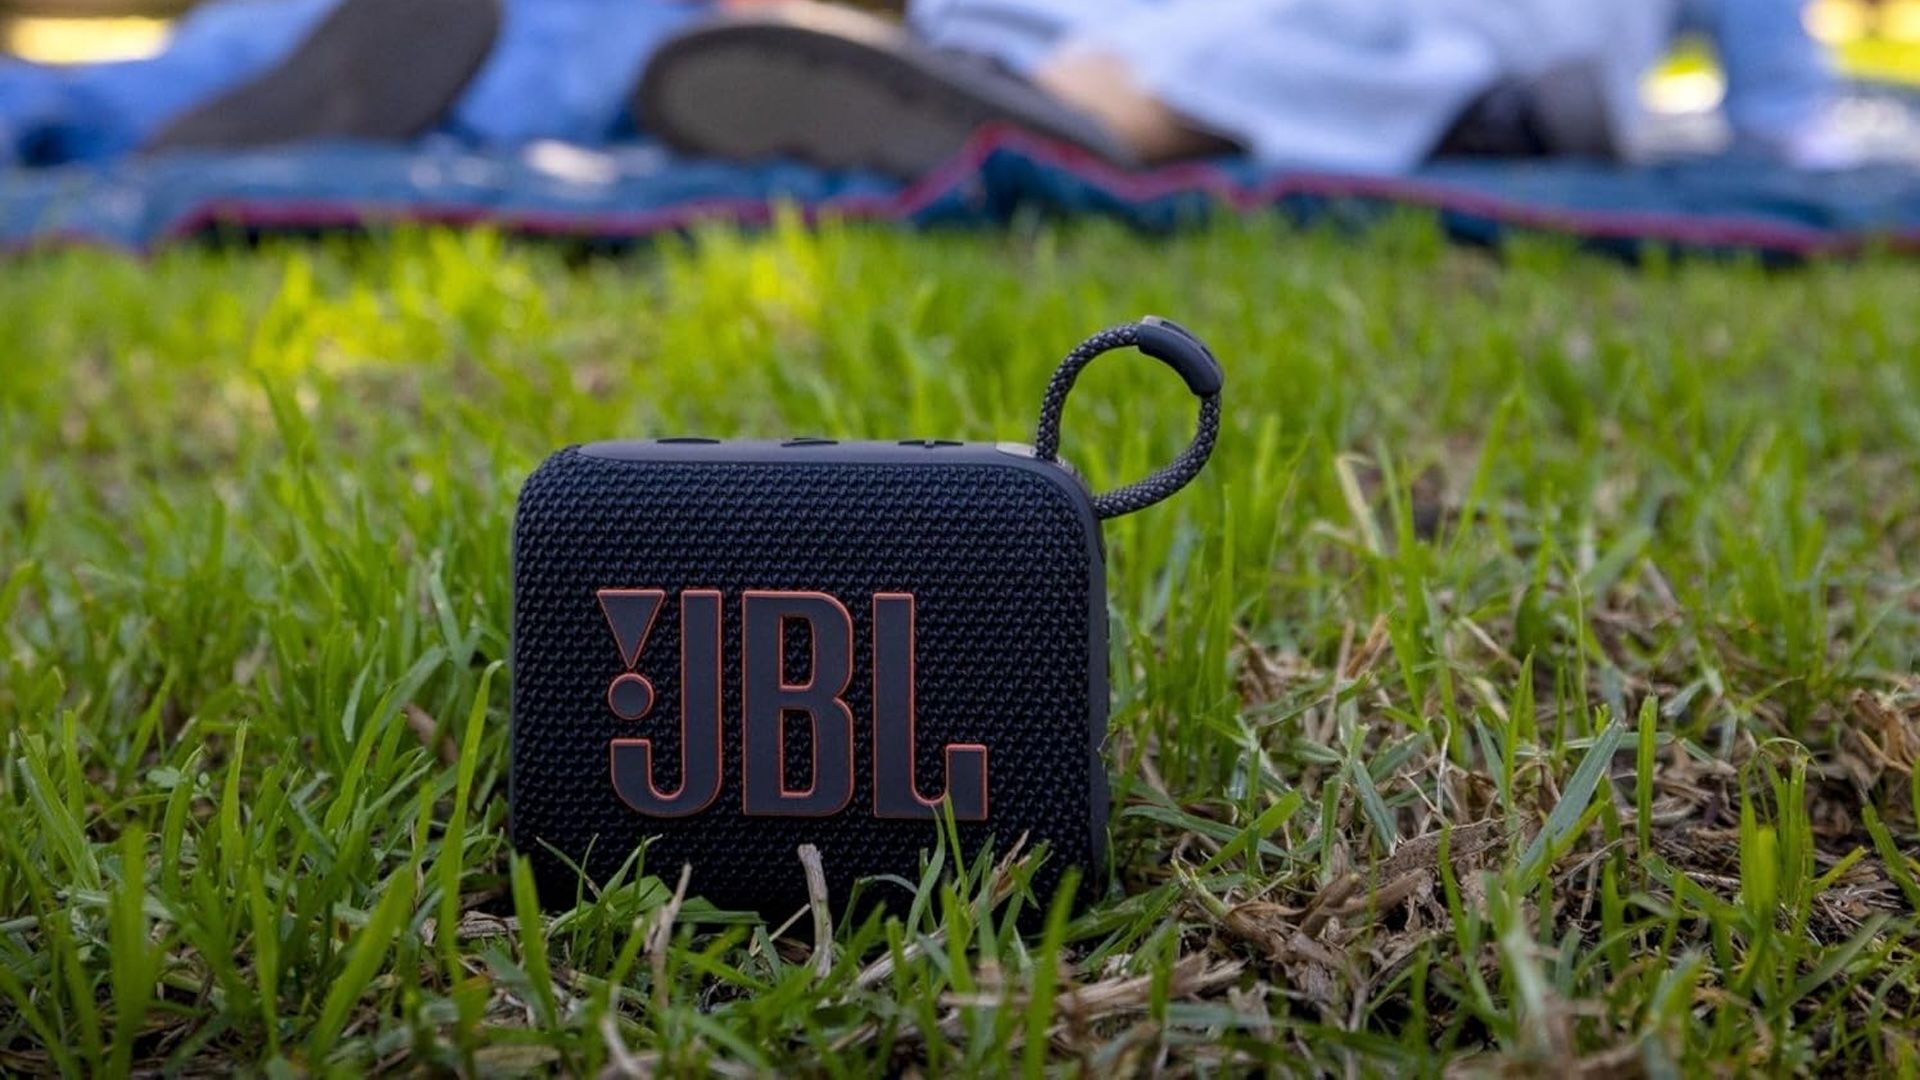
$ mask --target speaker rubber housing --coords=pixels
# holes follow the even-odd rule
[[[644,872],[670,880],[690,864],[690,891],[722,907],[788,915],[807,897],[797,845],[819,848],[831,899],[838,906],[859,878],[916,878],[922,856],[941,842],[937,821],[875,816],[875,596],[912,596],[913,778],[923,797],[938,797],[947,784],[949,745],[986,747],[986,819],[956,825],[963,848],[1046,845],[1049,854],[1034,882],[1044,899],[1069,865],[1094,882],[1103,879],[1109,794],[1100,752],[1108,718],[1107,619],[1101,527],[1087,488],[1065,467],[1008,444],[831,441],[731,442],[687,438],[599,443],[557,451],[523,485],[514,529],[513,702],[510,790],[512,840],[532,861],[544,900],[564,905],[610,879],[644,842]],[[851,676],[839,697],[851,718],[852,796],[838,812],[816,817],[743,812],[743,601],[750,594],[821,593],[838,601],[850,621]],[[648,739],[662,790],[683,776],[682,708],[683,672],[682,594],[719,592],[720,790],[707,806],[681,817],[647,816],[623,801],[611,781],[610,746],[617,740]],[[599,597],[603,590],[664,592],[631,665]],[[780,723],[784,778],[802,786],[820,765],[802,713]],[[805,682],[817,657],[811,623],[782,630],[780,681]],[[644,699],[629,677],[617,713],[610,687],[624,675],[640,675],[652,693]],[[900,885],[876,881],[867,895],[905,897]]]

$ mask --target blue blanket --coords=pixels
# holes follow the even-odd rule
[[[1567,163],[1445,163],[1408,178],[1370,178],[1263,169],[1241,160],[1186,164],[1143,173],[1122,173],[1071,149],[1005,129],[985,131],[950,165],[909,186],[867,173],[828,173],[789,163],[751,167],[679,159],[648,143],[597,152],[547,144],[509,153],[477,153],[448,142],[407,148],[336,144],[247,153],[125,160],[111,165],[0,173],[0,251],[84,243],[144,252],[177,240],[228,230],[246,234],[361,228],[401,222],[487,224],[512,233],[624,242],[714,218],[753,224],[788,204],[806,213],[927,225],[1004,223],[1017,213],[1100,214],[1153,230],[1171,229],[1225,211],[1276,209],[1304,220],[1369,214],[1400,204],[1434,209],[1450,235],[1469,242],[1494,243],[1513,230],[1562,234],[1629,255],[1648,243],[1689,251],[1744,251],[1788,259],[1847,252],[1874,245],[1920,251],[1920,169],[1888,166],[1815,176],[1760,163],[1705,159],[1634,169]]]

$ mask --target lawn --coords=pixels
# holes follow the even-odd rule
[[[618,259],[587,259],[478,233],[415,232],[336,245],[174,250],[149,262],[78,252],[12,263],[0,288],[0,711],[0,1072],[229,1069],[861,1074],[875,1072],[1549,1071],[1920,1071],[1920,782],[1920,264],[1882,258],[1780,271],[1721,261],[1624,266],[1535,240],[1495,256],[1452,248],[1413,218],[1355,236],[1256,220],[1160,240],[1095,225],[920,236],[844,225],[705,235]],[[913,909],[835,926],[822,944],[807,913],[783,927],[673,898],[680,867],[651,865],[571,911],[540,915],[505,837],[510,524],[517,484],[550,449],[591,438],[678,433],[1025,439],[1057,357],[1089,331],[1151,310],[1208,336],[1229,371],[1222,438],[1209,473],[1175,500],[1108,526],[1114,666],[1112,885],[1088,911],[1020,932],[1022,864],[937,858]],[[1066,452],[1098,488],[1142,474],[1185,442],[1191,399],[1163,368],[1115,355],[1091,368],[1067,416]]]

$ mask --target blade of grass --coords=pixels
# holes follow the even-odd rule
[[[1608,721],[1596,737],[1562,790],[1560,799],[1549,813],[1547,820],[1525,850],[1519,864],[1519,872],[1525,891],[1531,891],[1550,865],[1555,850],[1572,836],[1605,778],[1625,733],[1625,727],[1617,719]]]

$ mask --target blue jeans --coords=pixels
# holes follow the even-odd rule
[[[164,51],[149,59],[61,68],[0,59],[0,165],[109,160],[130,153],[185,111],[264,72],[288,56],[338,0],[220,0],[196,10],[179,24]],[[444,131],[476,143],[509,145],[550,138],[597,145],[633,132],[626,106],[643,63],[658,42],[705,11],[706,0],[504,0],[504,19],[493,52],[441,125]]]
[[[68,67],[48,67],[0,57],[0,163],[53,164],[67,161],[108,159],[131,151],[177,115],[271,67],[291,51],[336,0],[227,0],[198,9],[180,22],[166,49],[149,59]]]
[[[1702,33],[1710,39],[1726,77],[1725,115],[1735,136],[1782,141],[1818,121],[1835,92],[1836,76],[1825,50],[1804,28],[1804,0],[1687,0],[1682,12],[1683,28]]]

